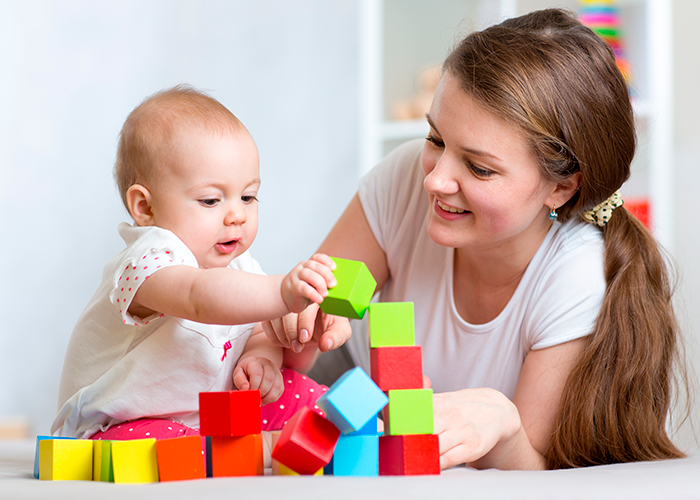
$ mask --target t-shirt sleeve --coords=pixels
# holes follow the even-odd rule
[[[146,232],[128,247],[121,259],[121,263],[113,278],[114,285],[110,293],[110,300],[121,316],[125,324],[136,326],[144,325],[163,315],[158,312],[146,318],[141,318],[131,315],[128,310],[139,287],[154,273],[163,268],[178,265],[187,265],[193,267],[198,267],[196,259],[186,245],[170,231],[155,227]]]
[[[379,245],[385,253],[390,254],[392,242],[397,242],[397,234],[405,232],[405,225],[415,226],[415,217],[423,217],[424,206],[418,199],[427,197],[422,185],[423,175],[420,162],[423,140],[415,140],[398,147],[361,179],[358,191],[359,198],[369,225]]]
[[[602,240],[588,242],[572,249],[558,253],[557,257],[547,260],[547,270],[531,299],[533,306],[528,319],[524,322],[528,329],[525,338],[529,348],[535,350],[549,347],[586,336],[593,332],[602,303],[606,288],[603,266],[603,244]]]

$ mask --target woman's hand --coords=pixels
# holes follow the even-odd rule
[[[544,458],[531,445],[524,429],[516,406],[500,392],[489,388],[467,389],[454,392],[434,394],[435,433],[439,435],[441,456],[440,461],[442,469],[465,463],[469,466],[481,468],[518,469],[545,469]]]
[[[349,320],[345,318],[326,314],[321,311],[318,305],[312,304],[299,314],[290,313],[284,317],[261,323],[268,338],[273,344],[290,349],[296,353],[300,353],[306,344],[316,344],[321,352],[329,351],[337,348],[344,344],[351,336],[351,330]]]
[[[235,386],[240,390],[260,390],[263,405],[275,401],[282,395],[284,388],[284,384],[280,370],[271,360],[260,356],[248,356],[240,359],[233,373],[233,381]]]

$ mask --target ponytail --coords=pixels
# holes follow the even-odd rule
[[[586,345],[582,356],[570,374],[563,391],[557,426],[551,440],[546,459],[550,468],[578,467],[623,462],[655,460],[684,457],[683,453],[672,443],[666,432],[666,423],[673,395],[673,366],[678,356],[679,329],[672,306],[672,289],[665,262],[655,240],[642,224],[624,208],[618,208],[604,227],[606,291],[594,332],[585,339]]]

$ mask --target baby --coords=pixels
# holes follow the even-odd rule
[[[263,403],[275,401],[284,393],[296,394],[264,409],[264,428],[277,429],[303,404],[313,404],[324,388],[290,370],[281,375],[282,349],[270,343],[259,322],[302,311],[308,304],[321,302],[335,282],[332,259],[320,253],[298,265],[286,276],[266,276],[247,251],[255,238],[258,227],[259,158],[254,140],[240,121],[215,99],[184,85],[150,96],[130,114],[121,131],[114,174],[124,203],[135,223],[118,226],[127,247],[106,265],[101,284],[77,322],[69,342],[60,383],[59,410],[51,429],[52,435],[112,439],[176,437],[198,433],[198,393],[208,391],[260,389]]]

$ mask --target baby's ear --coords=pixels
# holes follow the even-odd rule
[[[139,226],[150,226],[154,225],[153,218],[153,214],[151,204],[151,193],[147,188],[139,184],[134,184],[127,190],[126,197],[127,205],[130,213],[135,222]]]

